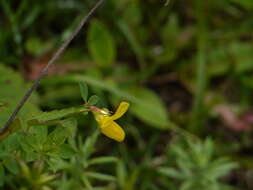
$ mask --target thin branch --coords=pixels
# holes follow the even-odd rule
[[[80,23],[67,40],[63,42],[63,43],[55,53],[44,68],[40,73],[38,77],[34,82],[30,89],[28,89],[28,90],[20,101],[16,108],[10,116],[9,118],[2,129],[0,131],[0,136],[4,135],[7,132],[10,125],[12,123],[16,116],[24,105],[28,99],[31,95],[33,91],[37,88],[42,78],[46,76],[48,72],[48,70],[55,62],[61,55],[70,43],[80,31],[82,28],[87,22],[91,17],[96,10],[102,5],[105,0],[99,0],[95,5],[88,13],[88,14],[84,16]]]

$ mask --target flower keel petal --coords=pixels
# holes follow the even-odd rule
[[[100,129],[103,134],[110,138],[115,140],[119,142],[122,142],[123,141],[125,137],[125,133],[124,131],[116,122],[112,121],[110,122],[106,122],[108,123],[100,128]]]

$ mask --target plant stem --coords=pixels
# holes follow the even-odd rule
[[[190,126],[190,130],[193,132],[197,132],[202,126],[204,119],[204,115],[203,104],[204,94],[207,84],[207,76],[206,67],[207,63],[206,52],[206,45],[207,40],[206,39],[207,35],[206,22],[206,16],[208,16],[203,13],[208,12],[204,10],[206,2],[201,0],[196,0],[195,3],[196,3],[197,29],[197,48],[198,50],[196,63],[197,61],[197,77],[196,92],[195,94],[193,108],[192,113],[192,117]]]
[[[7,130],[8,132],[8,128],[15,118],[16,116],[27,101],[29,97],[30,97],[32,93],[38,86],[42,78],[44,78],[47,74],[49,69],[61,55],[70,43],[80,31],[82,28],[87,22],[91,17],[96,10],[100,7],[105,0],[99,0],[94,6],[88,13],[89,14],[85,15],[77,27],[69,37],[66,41],[63,42],[63,43],[55,53],[44,68],[40,73],[38,77],[34,82],[32,86],[30,87],[21,100],[14,111],[10,116],[9,118],[0,132],[0,136],[4,134]]]

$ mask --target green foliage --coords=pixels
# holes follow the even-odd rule
[[[156,94],[148,89],[144,88],[137,88],[139,87],[131,89],[131,94],[139,100],[141,100],[141,102],[138,101],[135,105],[134,103],[132,107],[132,112],[138,117],[147,123],[153,126],[161,129],[165,129],[169,127],[169,121],[166,109],[164,105]]]
[[[98,96],[94,95],[90,97],[88,101],[88,104],[92,105],[96,105],[97,104],[99,100]]]
[[[92,105],[96,105],[98,103],[99,99],[99,97],[95,95],[92,95],[88,100],[88,88],[86,84],[87,83],[79,82],[79,84],[81,95],[85,103],[85,104]]]
[[[64,175],[60,179],[55,182],[58,184],[60,189],[71,189],[69,188],[81,189],[85,188],[89,189],[93,189],[92,181],[95,179],[101,181],[115,181],[115,177],[111,175],[102,173],[97,171],[95,172],[91,171],[93,167],[93,171],[95,166],[110,163],[114,163],[118,161],[118,159],[114,157],[101,157],[91,158],[91,156],[95,151],[94,147],[99,133],[100,132],[96,131],[91,136],[87,138],[83,144],[81,137],[77,144],[72,141],[72,148],[76,151],[75,155],[71,157],[70,161],[66,161],[53,158],[49,161],[50,166],[56,171],[64,171]],[[98,188],[97,186],[93,188]]]
[[[245,8],[251,10],[249,9],[253,9],[253,5],[252,1],[248,0],[237,1],[235,0],[231,0],[231,1],[240,5],[244,7]]]
[[[178,19],[176,15],[171,15],[166,24],[163,26],[161,34],[164,50],[162,54],[157,59],[157,61],[163,64],[167,64],[174,60],[177,56],[178,50],[182,45],[178,34],[180,33],[180,27],[179,29]]]
[[[225,74],[230,71],[232,71],[236,74],[241,74],[252,71],[252,53],[253,49],[251,45],[247,43],[238,42],[234,42],[232,43],[226,44],[226,47],[222,46],[213,50],[211,55],[212,55],[210,59],[211,60],[210,69],[210,74],[214,75],[215,76],[221,76]],[[232,64],[230,61],[231,58],[227,55],[233,55],[234,64],[233,62]]]
[[[139,65],[143,68],[145,65],[145,57],[143,48],[138,40],[134,35],[134,33],[128,25],[125,20],[121,19],[119,19],[116,21],[117,26],[122,33],[124,35],[131,47],[134,52],[135,53],[138,60]]]
[[[124,190],[199,189],[237,189],[252,190],[252,156],[252,107],[253,71],[252,36],[253,0],[206,1],[198,0],[188,1],[186,6],[185,1],[125,0],[107,0],[96,12],[93,17],[71,43],[43,80],[7,131],[0,135],[0,189],[17,190],[39,189],[44,190],[64,189],[113,190],[120,189]],[[0,41],[0,127],[2,127],[31,83],[30,79],[35,78],[62,42],[68,38],[80,21],[82,15],[86,14],[96,1],[89,0],[59,0],[55,1],[33,0],[1,0],[0,5],[1,14]],[[130,105],[129,112],[117,121],[125,131],[126,137],[124,142],[118,144],[102,135],[98,139],[98,131],[94,132],[97,125],[92,114],[87,115],[93,105],[113,112],[121,101],[128,101]],[[202,142],[207,136],[211,137]]]
[[[211,139],[207,139],[202,143],[200,142],[194,143],[188,140],[186,148],[178,145],[172,146],[170,152],[173,152],[175,155],[175,159],[176,165],[178,169],[173,169],[175,168],[165,166],[159,167],[158,171],[161,175],[176,179],[181,182],[180,188],[178,189],[183,190],[204,189],[213,190],[224,189],[225,185],[221,184],[218,180],[226,175],[230,173],[231,170],[239,166],[234,162],[229,161],[228,159],[223,157],[214,160],[214,144]]]
[[[40,113],[34,116],[32,116],[27,119],[27,123],[30,125],[40,125],[44,124],[48,125],[53,124],[58,121],[65,118],[70,117],[73,115],[79,114],[80,113],[87,112],[88,110],[88,108],[84,106],[79,106],[81,107],[76,107],[68,108],[60,110],[55,110],[53,111]]]
[[[24,83],[24,81],[19,74],[15,72],[1,64],[0,65],[0,88],[1,86],[0,95],[0,101],[2,105],[0,108],[0,112],[1,116],[0,121],[0,126],[3,126],[4,124],[7,120],[9,116],[14,109],[24,93],[28,86],[28,85]],[[32,103],[36,102],[36,94],[31,97],[31,98],[24,107],[21,112],[20,115],[24,116],[30,114],[34,113],[38,113],[38,109],[35,104]]]
[[[88,88],[86,84],[87,83],[79,83],[80,90],[82,98],[83,98],[84,102],[87,102],[88,98]]]
[[[12,188],[16,188],[18,187],[22,189],[39,189],[37,190],[51,189],[48,183],[56,178],[56,175],[53,175],[45,172],[45,166],[43,162],[44,161],[39,161],[35,162],[30,168],[25,162],[21,161],[18,161],[20,168],[20,175],[17,176],[13,179],[12,180],[10,185]]]
[[[53,43],[51,42],[45,42],[40,39],[36,37],[32,37],[28,39],[25,44],[26,51],[30,54],[34,56],[40,56],[52,49]]]
[[[1,181],[0,185],[14,188],[16,185],[18,188],[33,189],[50,189],[54,185],[50,184],[53,179],[55,184],[65,184],[63,187],[68,189],[70,187],[75,188],[80,187],[80,189],[87,188],[92,189],[91,180],[113,181],[117,180],[114,176],[94,171],[86,170],[91,166],[109,163],[117,162],[117,158],[113,157],[102,157],[90,158],[95,151],[94,147],[99,133],[97,131],[83,143],[80,138],[77,145],[74,138],[76,136],[77,124],[76,120],[72,116],[90,111],[87,107],[83,106],[80,107],[75,107],[59,110],[55,110],[48,112],[39,112],[35,114],[18,118],[14,121],[7,133],[2,136],[0,147],[1,158],[0,173]],[[56,180],[57,175],[51,175],[46,173],[42,173],[43,167],[35,168],[30,169],[26,162],[32,162],[36,165],[37,162],[42,162],[46,164],[48,171],[52,171],[55,173],[64,169],[64,174],[62,178]],[[88,88],[83,85],[80,85],[81,95],[87,99],[88,95]],[[94,95],[89,98],[87,103],[92,105],[96,104],[98,97]],[[67,175],[70,179],[66,184],[64,183]],[[5,103],[1,103],[1,107],[5,107]],[[8,94],[15,93],[16,92],[11,92]],[[5,176],[11,176],[9,178]]]
[[[93,20],[89,29],[88,34],[88,44],[89,50],[93,58],[96,62],[99,65],[103,67],[109,67],[114,63],[116,54],[116,48],[112,37],[106,26],[99,21],[97,20]]]

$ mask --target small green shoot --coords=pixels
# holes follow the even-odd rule
[[[95,95],[93,95],[89,98],[88,103],[90,105],[96,105],[98,103],[99,99],[99,97]]]
[[[79,81],[79,85],[82,99],[85,101],[83,102],[87,102],[88,98],[88,87],[86,83],[80,82]]]

